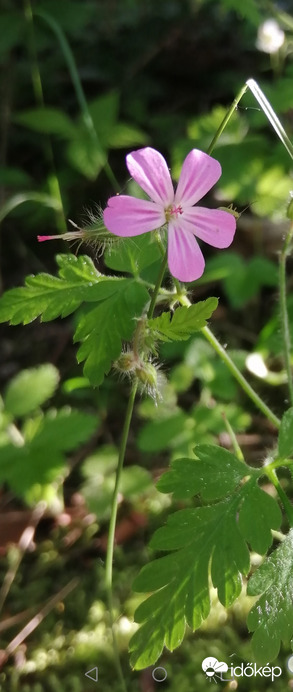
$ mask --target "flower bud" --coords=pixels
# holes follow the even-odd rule
[[[137,358],[133,352],[132,351],[128,351],[126,352],[121,354],[119,358],[114,364],[115,369],[122,373],[126,374],[134,371],[138,363]]]
[[[145,386],[148,390],[152,391],[157,389],[158,379],[157,371],[154,365],[148,362],[141,362],[137,368],[136,367],[135,373],[137,377],[144,387]]]

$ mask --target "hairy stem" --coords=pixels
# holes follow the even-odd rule
[[[293,507],[290,502],[280,483],[275,470],[270,467],[266,466],[264,469],[265,473],[276,489],[285,511],[290,527],[293,527]]]
[[[147,316],[149,320],[152,318],[156,303],[157,298],[161,285],[167,265],[167,251],[166,251],[161,265],[157,280],[152,296]]]
[[[218,129],[207,151],[210,156],[217,142],[237,107],[239,102],[244,94],[247,90],[248,87],[246,83],[241,89],[233,101],[223,120]]]
[[[113,591],[112,587],[113,577],[113,561],[115,538],[115,533],[118,505],[118,497],[126,449],[137,389],[137,381],[134,381],[131,391],[126,411],[121,440],[116,474],[115,485],[113,493],[108,538],[105,569],[105,581],[112,632],[115,659],[117,671],[123,692],[127,692],[119,657],[119,651],[114,628],[113,601]],[[157,298],[164,275],[167,263],[167,252],[163,259],[151,300],[150,306],[148,312],[148,318],[152,317],[156,303]]]
[[[200,330],[203,335],[212,346],[221,359],[226,365],[228,369],[235,378],[249,398],[252,400],[255,405],[275,427],[280,428],[280,421],[276,416],[255,391],[247,381],[221,344],[207,326]]]
[[[105,569],[105,582],[107,593],[109,611],[112,631],[115,661],[118,674],[123,692],[127,691],[120,662],[119,651],[114,628],[113,599],[112,589],[113,573],[113,561],[115,538],[115,533],[118,505],[118,497],[126,448],[133,411],[137,387],[137,382],[133,383],[126,411],[119,452],[118,463],[114,490],[112,500],[111,514],[109,528]]]
[[[289,324],[286,296],[286,262],[293,236],[293,225],[292,223],[287,235],[282,249],[280,254],[279,267],[280,302],[281,324],[284,354],[285,366],[287,374],[290,405],[293,406],[293,382],[291,362],[291,344]]]

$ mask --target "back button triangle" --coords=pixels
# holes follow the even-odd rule
[[[98,682],[98,667],[94,667],[85,673],[85,677],[86,676],[92,680],[96,682]]]

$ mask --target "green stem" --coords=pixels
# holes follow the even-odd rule
[[[36,102],[39,107],[44,107],[44,100],[43,91],[35,42],[34,26],[33,19],[33,14],[30,0],[24,0],[24,12],[28,27],[28,48],[30,56],[33,88]],[[54,156],[51,141],[49,135],[44,139],[45,145],[45,153],[49,162],[52,173],[50,184],[52,196],[57,202],[55,213],[56,215],[56,225],[61,234],[67,231],[67,227],[59,181],[55,169]]]
[[[37,9],[33,14],[44,20],[50,27],[59,41],[71,78],[82,115],[86,126],[90,135],[92,136],[100,150],[101,156],[103,156],[103,166],[106,174],[111,184],[117,192],[120,192],[120,187],[116,178],[107,160],[106,156],[103,152],[92,117],[90,113],[76,65],[74,57],[67,39],[60,26],[51,15],[46,12]]]
[[[117,671],[123,692],[127,691],[120,662],[118,645],[115,634],[113,608],[112,584],[113,570],[113,561],[115,537],[115,533],[118,505],[118,496],[127,443],[134,405],[137,388],[137,383],[135,382],[132,387],[126,411],[119,452],[118,464],[116,473],[116,477],[112,500],[111,513],[109,528],[107,548],[105,568],[105,584],[107,592],[108,604],[112,631],[115,660]]]
[[[167,265],[167,251],[166,251],[164,256],[158,276],[157,280],[152,296],[151,301],[147,315],[148,319],[152,318],[157,298],[161,285]]]
[[[264,470],[266,474],[269,479],[273,484],[276,489],[284,508],[290,527],[293,527],[293,507],[290,502],[280,483],[275,470],[269,467],[265,467]]]
[[[292,223],[280,254],[279,267],[280,298],[281,321],[285,366],[287,374],[290,404],[293,407],[293,382],[291,362],[291,344],[289,324],[286,296],[286,262],[290,246],[293,236],[293,225]]]
[[[238,382],[248,397],[252,400],[255,405],[275,427],[280,428],[280,421],[250,385],[232,360],[226,351],[213,334],[208,327],[204,327],[201,332],[217,353],[226,365],[228,369]]]
[[[241,89],[233,101],[230,107],[218,129],[207,151],[210,156],[218,140],[222,133],[237,107],[239,102],[244,94],[247,90],[248,87],[246,83]]]

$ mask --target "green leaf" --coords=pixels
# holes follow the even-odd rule
[[[160,251],[157,244],[153,242],[150,232],[134,238],[124,238],[123,242],[119,243],[119,247],[114,247],[107,250],[104,256],[106,266],[116,271],[127,272],[136,276],[140,274],[142,270],[157,261],[161,256]]]
[[[278,452],[281,458],[285,458],[293,454],[293,408],[289,408],[285,413],[282,418],[281,424],[279,432],[278,443]]]
[[[211,297],[204,301],[201,301],[189,307],[181,307],[177,308],[173,315],[169,312],[162,313],[159,317],[148,320],[149,327],[154,333],[155,337],[163,341],[182,340],[186,340],[197,331],[203,328],[206,324],[206,320],[208,320],[217,307],[219,299]]]
[[[110,279],[101,275],[95,268],[91,259],[85,255],[77,257],[69,254],[56,256],[59,267],[59,277],[43,273],[27,277],[24,287],[14,288],[6,292],[0,299],[0,322],[9,321],[13,326],[20,323],[27,324],[41,315],[42,321],[50,321],[59,316],[65,317],[77,309],[82,302],[102,300],[117,289],[117,279]]]
[[[32,412],[50,398],[53,394],[57,386],[59,379],[59,375],[58,371],[53,365],[48,363],[32,369],[24,370],[11,380],[6,390],[4,397],[4,404],[6,412],[18,417],[24,416]]]
[[[107,157],[105,152],[101,147],[98,141],[94,137],[92,133],[82,124],[76,133],[75,137],[69,142],[67,149],[67,157],[70,164],[83,175],[90,180],[95,180],[107,161]]]
[[[102,447],[95,453],[83,462],[82,471],[85,480],[81,487],[81,491],[86,501],[87,506],[91,512],[95,513],[99,519],[104,518],[108,518],[111,512],[111,501],[115,484],[118,450],[112,446],[108,445]],[[152,487],[152,479],[150,473],[141,467],[134,465],[122,469],[120,489],[121,496],[131,501],[137,497],[141,496]],[[97,478],[99,478],[99,482],[97,485]]]
[[[108,136],[108,143],[110,148],[125,148],[136,145],[146,145],[149,139],[147,135],[140,129],[130,124],[126,123],[118,122],[113,128],[112,132]]]
[[[99,143],[104,147],[108,147],[109,141],[117,122],[119,110],[119,95],[118,91],[113,90],[100,97],[95,99],[89,103],[89,109],[98,137]]]
[[[61,110],[55,108],[43,107],[39,107],[19,113],[13,118],[15,122],[28,128],[34,131],[46,134],[52,134],[59,135],[65,138],[72,138],[76,133],[76,129],[74,124],[68,116]]]
[[[159,550],[174,550],[170,555],[158,559],[143,568],[134,583],[134,589],[138,591],[157,591],[140,605],[135,615],[137,621],[142,625],[130,641],[131,663],[137,670],[155,663],[163,648],[164,644],[172,651],[182,642],[186,622],[194,631],[208,615],[210,610],[209,581],[209,564],[212,557],[212,578],[214,586],[218,589],[219,598],[228,607],[239,594],[241,589],[241,573],[246,573],[249,569],[249,552],[236,524],[236,506],[234,501],[226,501],[214,506],[195,509],[184,509],[170,516],[166,526],[156,532],[150,546]]]
[[[151,542],[151,548],[161,551],[171,551],[167,555],[151,562],[143,568],[133,584],[136,591],[155,592],[139,606],[135,615],[141,626],[131,640],[132,664],[136,669],[154,664],[165,645],[172,650],[179,645],[184,633],[186,622],[194,631],[208,615],[210,610],[209,576],[218,593],[219,600],[227,607],[238,597],[242,586],[241,574],[247,574],[250,567],[249,553],[247,543],[250,542],[253,548],[267,548],[272,542],[271,528],[278,528],[281,522],[281,514],[275,501],[257,486],[260,471],[251,468],[227,451],[213,445],[198,445],[195,450],[198,459],[180,459],[173,462],[171,471],[163,476],[158,485],[165,493],[174,490],[174,494],[179,500],[200,493],[204,500],[221,500],[211,505],[177,511],[168,518],[167,525],[157,531]]]
[[[264,491],[257,485],[252,485],[248,488],[248,492],[244,496],[242,504],[240,508],[238,521],[240,530],[242,534],[251,546],[251,549],[263,555],[272,544],[272,538],[271,529],[277,529],[281,526],[282,515],[279,507],[274,498]]]
[[[28,425],[23,446],[16,446],[8,444],[1,447],[0,471],[0,480],[9,484],[10,488],[19,496],[27,500],[33,487],[39,485],[44,487],[49,483],[61,482],[66,474],[68,469],[64,453],[76,449],[79,445],[87,440],[99,424],[98,417],[73,411],[69,407],[58,411],[51,411]]]
[[[243,477],[249,474],[251,470],[247,465],[225,449],[214,445],[202,445],[195,446],[194,450],[196,458],[177,459],[171,463],[171,470],[163,474],[157,485],[160,492],[167,493],[174,492],[174,499],[186,499],[198,494],[200,491],[202,498],[208,500],[212,500],[222,498],[233,491],[235,487],[239,484]]]
[[[241,307],[246,304],[254,297],[259,294],[263,286],[278,286],[278,269],[276,264],[267,258],[259,256],[255,256],[249,261],[245,260],[235,252],[226,252],[221,255],[213,257],[207,261],[206,271],[203,278],[199,281],[203,283],[222,279],[225,291],[231,305],[236,308]]]
[[[252,608],[248,616],[247,622],[249,630],[254,632],[252,639],[252,646],[257,660],[263,664],[274,659],[278,654],[280,647],[281,641],[289,642],[293,635],[292,603],[293,583],[293,573],[292,569],[293,555],[293,530],[291,529],[284,541],[278,547],[253,574],[248,583],[247,593],[252,596],[262,593],[262,595]]]
[[[149,452],[160,451],[168,447],[172,446],[177,437],[180,437],[184,429],[187,418],[186,414],[182,411],[177,411],[169,413],[171,414],[165,419],[157,419],[146,424],[139,435],[138,441],[139,447],[142,451]]]
[[[74,336],[74,341],[83,341],[77,353],[78,362],[85,361],[84,373],[89,379],[92,385],[97,386],[103,381],[104,374],[109,372],[112,362],[120,355],[122,348],[122,340],[130,340],[135,328],[135,317],[140,316],[149,296],[147,290],[141,285],[131,279],[122,279],[116,287],[116,292],[112,291],[111,295],[96,307],[85,312],[81,317]]]

